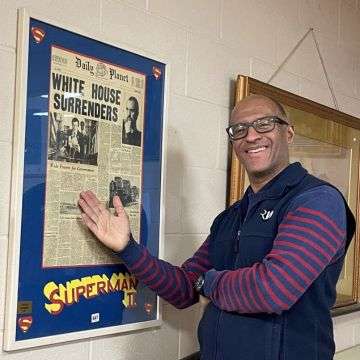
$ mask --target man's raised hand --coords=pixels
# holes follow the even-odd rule
[[[124,249],[128,243],[130,238],[130,226],[128,217],[118,196],[114,196],[113,201],[116,214],[114,215],[100,202],[93,192],[89,191],[84,191],[80,193],[80,198],[78,203],[82,212],[82,218],[85,224],[103,244],[114,251],[118,252]]]

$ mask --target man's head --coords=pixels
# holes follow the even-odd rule
[[[124,122],[125,130],[127,132],[131,131],[136,129],[136,121],[138,117],[139,111],[139,106],[138,101],[135,97],[131,96],[128,100],[126,104],[126,118]]]
[[[246,126],[241,135],[246,135],[240,139],[232,140],[234,149],[238,158],[245,168],[251,181],[255,179],[259,179],[263,178],[270,179],[286,167],[289,163],[289,152],[288,145],[292,142],[294,135],[294,131],[288,120],[285,112],[282,106],[277,102],[267,97],[259,95],[250,95],[238,103],[232,112],[230,122],[230,127],[240,123],[247,124],[253,123],[256,120],[265,118],[265,125],[263,129],[268,132],[263,132],[258,122],[253,125],[259,127],[257,132],[253,126],[247,128],[247,134],[246,133]],[[267,131],[270,127],[271,131]],[[236,133],[236,126],[234,130]]]
[[[75,131],[77,131],[79,126],[79,120],[77,118],[73,118],[72,121],[72,129]]]

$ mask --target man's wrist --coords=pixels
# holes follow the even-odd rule
[[[136,243],[136,242],[133,237],[131,233],[128,236],[128,240],[125,245],[121,247],[121,248],[117,250],[118,249],[113,249],[114,252],[118,254],[120,254],[128,248],[132,243]]]

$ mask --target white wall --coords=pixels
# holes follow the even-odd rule
[[[114,42],[143,50],[170,59],[172,66],[171,91],[169,108],[167,192],[166,205],[167,211],[165,253],[167,259],[179,263],[193,252],[205,238],[212,219],[225,205],[227,142],[224,129],[227,123],[233,95],[233,81],[239,73],[267,81],[279,64],[310,26],[314,27],[341,109],[350,114],[360,117],[360,0],[130,0],[126,1],[114,0],[42,0],[0,0],[0,165],[0,288],[4,290],[8,232],[15,64],[16,8],[24,6],[46,16],[55,17],[60,22]],[[0,359],[61,359],[109,360],[116,359],[177,360],[197,350],[195,331],[200,309],[196,307],[180,312],[165,304],[164,311],[164,326],[159,330],[143,331],[132,334],[106,337],[12,354],[0,353]],[[274,80],[272,84],[333,107],[331,98],[314,44],[310,36],[297,51],[281,73]],[[353,314],[335,320],[338,350],[360,343],[360,314]],[[0,291],[0,338],[4,327],[4,291]]]

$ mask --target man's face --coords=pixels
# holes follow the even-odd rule
[[[135,102],[131,100],[129,100],[126,105],[126,113],[127,119],[131,119],[132,121],[136,121],[137,115],[137,111]]]
[[[124,121],[124,129],[126,133],[129,133],[131,130],[131,120],[128,116]]]
[[[244,166],[250,178],[255,177],[268,176],[272,174],[276,174],[289,164],[288,146],[292,141],[294,134],[293,130],[291,126],[275,124],[275,128],[271,132],[265,133],[257,133],[253,127],[249,127],[247,136],[241,139],[233,141],[233,148],[239,160]],[[237,105],[231,116],[230,125],[240,123],[250,123],[257,119],[272,115],[279,116],[276,105],[269,100],[255,97],[256,98],[248,98]]]
[[[79,124],[76,120],[75,122],[72,122],[72,126],[73,132],[77,132],[78,130]]]

